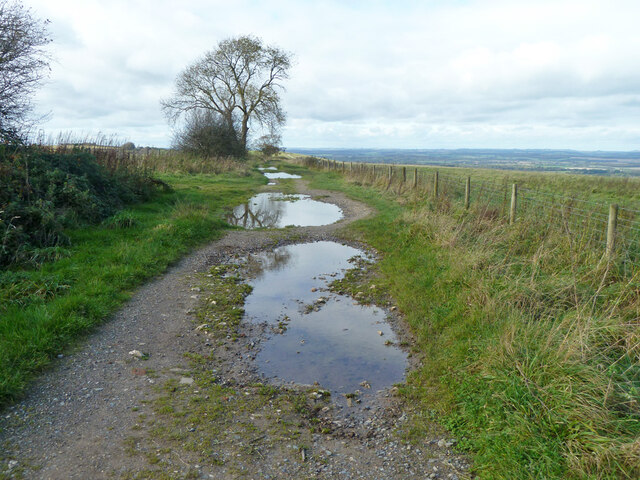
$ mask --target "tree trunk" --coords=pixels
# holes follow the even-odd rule
[[[242,120],[240,136],[240,143],[243,149],[246,150],[247,148],[248,125],[248,116],[245,116]]]

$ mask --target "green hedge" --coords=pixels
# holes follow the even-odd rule
[[[100,165],[92,154],[78,150],[70,153],[60,153],[36,146],[16,147],[0,146],[0,266],[16,263],[29,263],[35,258],[47,257],[47,250],[69,244],[69,240],[63,232],[64,228],[87,224],[97,223],[114,213],[125,205],[146,199],[152,194],[154,182],[144,175],[124,170],[110,171]]]

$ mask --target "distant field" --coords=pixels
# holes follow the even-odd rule
[[[380,149],[293,149],[289,152],[318,156],[335,160],[349,162],[390,163],[443,166],[473,167],[577,173],[596,175],[617,175],[640,176],[640,151],[622,152],[610,152],[602,151],[590,152],[567,150],[531,150],[509,149]]]

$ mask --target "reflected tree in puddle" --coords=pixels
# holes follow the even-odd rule
[[[263,277],[267,271],[276,271],[284,269],[292,260],[292,252],[288,249],[277,249],[266,255],[250,255],[247,259],[245,266],[246,271],[249,277],[255,281]]]
[[[226,216],[228,223],[236,226],[240,226],[246,229],[265,228],[272,228],[278,225],[282,216],[284,208],[280,207],[260,209],[248,202],[236,208]]]
[[[286,226],[316,226],[330,224],[335,222],[342,218],[342,211],[338,206],[313,200],[307,195],[294,194],[289,196],[282,193],[265,192],[256,195],[247,202],[234,208],[227,216],[227,221],[231,224],[248,229],[265,228],[282,228]]]

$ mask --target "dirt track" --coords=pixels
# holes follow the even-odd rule
[[[183,259],[163,275],[140,289],[126,306],[71,351],[66,353],[32,386],[25,400],[3,411],[0,420],[0,478],[77,479],[124,478],[463,478],[467,467],[464,458],[451,452],[449,438],[440,433],[411,446],[392,433],[408,419],[406,409],[392,393],[383,394],[375,406],[351,417],[335,411],[327,401],[312,408],[288,408],[309,393],[307,389],[268,391],[255,387],[257,380],[243,361],[243,349],[262,333],[246,325],[238,343],[214,342],[197,329],[193,316],[203,295],[196,286],[202,273],[228,256],[296,242],[340,239],[339,230],[346,224],[371,214],[369,208],[334,192],[308,191],[301,182],[299,190],[341,207],[346,217],[336,224],[319,227],[289,228],[282,231],[235,231]],[[216,409],[224,429],[213,437],[194,437],[199,422],[191,418],[189,425],[177,417],[159,415],[158,398],[174,402],[167,411],[189,408],[195,398],[213,402],[206,388],[215,388],[215,392],[234,392],[222,398],[228,403]],[[198,387],[198,374],[184,353],[216,359],[204,370],[216,372],[217,385]],[[192,447],[196,442],[208,441],[207,453]],[[129,353],[137,349],[149,357],[142,361]],[[166,432],[174,427],[175,435]]]

